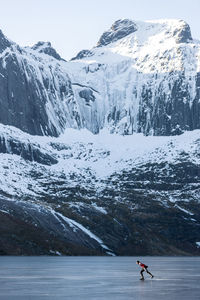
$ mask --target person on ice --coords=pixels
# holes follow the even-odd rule
[[[141,276],[140,280],[144,280],[143,271],[144,273],[144,271],[148,273],[151,277],[151,278],[155,277],[148,271],[148,266],[139,261],[135,262],[142,268],[141,273],[140,271]]]

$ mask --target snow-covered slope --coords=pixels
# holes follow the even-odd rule
[[[102,188],[103,181],[111,177],[121,174],[125,171],[130,173],[134,168],[138,168],[141,172],[143,165],[157,164],[164,163],[165,167],[158,176],[162,177],[165,172],[170,177],[171,166],[176,166],[184,158],[189,163],[200,166],[200,131],[187,132],[180,136],[164,137],[146,137],[141,134],[134,134],[130,136],[122,136],[115,134],[110,134],[106,129],[96,136],[86,130],[80,130],[68,129],[59,138],[31,136],[13,127],[0,125],[0,141],[1,161],[1,188],[4,192],[14,196],[16,195],[23,196],[24,192],[39,196],[43,191],[40,184],[40,178],[34,178],[32,184],[28,184],[31,178],[32,170],[37,169],[44,173],[44,181],[51,176],[58,178],[64,176],[68,179],[69,186],[76,184],[83,185],[88,181],[87,186],[91,185],[95,185],[95,189]],[[23,185],[24,189],[19,190]]]
[[[183,20],[161,20],[141,22],[124,19],[115,22],[109,30],[103,33],[96,47],[90,50],[83,50],[69,62],[65,62],[52,47],[50,43],[39,42],[31,48],[27,47],[22,48],[7,39],[1,32],[0,37],[0,100],[2,104],[0,115],[0,123],[12,125],[32,134],[49,135],[57,136],[68,127],[77,128],[86,128],[96,134],[103,128],[107,128],[112,132],[123,134],[132,134],[139,131],[147,135],[164,135],[179,134],[186,130],[200,129],[200,79],[200,42],[192,39],[189,26]]]
[[[136,254],[141,251],[145,254],[175,254],[198,253],[196,243],[200,238],[199,232],[200,212],[199,208],[200,156],[200,131],[187,132],[179,136],[169,137],[158,137],[152,136],[146,137],[141,134],[134,134],[130,136],[122,136],[115,134],[111,134],[106,130],[101,131],[98,135],[94,135],[85,129],[81,130],[68,129],[59,138],[31,136],[15,128],[1,125],[0,130],[0,150],[4,149],[0,157],[0,214],[9,219],[5,221],[9,227],[11,220],[17,223],[16,228],[28,228],[33,235],[25,238],[31,243],[29,248],[22,240],[20,245],[22,253],[38,253],[89,254]],[[52,244],[50,236],[46,245],[42,245],[44,237],[40,237],[40,249],[31,245],[36,242],[34,235],[37,231],[54,237],[56,243]],[[176,234],[180,236],[178,245],[176,239],[170,231],[176,222],[181,222]],[[146,222],[147,215],[150,222],[147,226],[141,224]],[[190,230],[191,234],[185,236],[184,230]],[[137,245],[142,236],[143,245]],[[0,231],[5,234],[0,221]],[[12,228],[7,236],[16,231]],[[64,246],[60,247],[61,239]],[[13,249],[10,253],[16,254]],[[149,230],[152,230],[149,238]]]

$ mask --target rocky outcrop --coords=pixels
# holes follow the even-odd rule
[[[11,137],[9,138],[3,135],[0,135],[0,153],[2,153],[15,154],[20,156],[24,159],[30,161],[37,162],[41,164],[48,165],[56,164],[57,162],[56,158],[45,152],[43,148],[41,150],[39,145],[35,145],[30,142],[31,143],[26,143]]]
[[[89,89],[84,89],[79,92],[79,96],[84,99],[85,99],[86,105],[89,105],[91,100],[93,103],[95,100],[95,96],[93,95],[93,91]]]
[[[98,47],[105,46],[111,43],[123,38],[136,31],[137,29],[137,28],[136,24],[132,21],[128,19],[123,19],[121,20],[117,20],[112,26],[110,30],[103,33],[99,40],[97,44]]]
[[[1,30],[0,31],[0,53],[2,53],[6,48],[11,46],[11,42],[5,37]]]
[[[181,20],[180,21],[180,28],[175,28],[173,32],[173,36],[175,36],[178,42],[181,43],[188,43],[188,42],[192,41],[192,36],[191,32],[190,27],[185,21]]]
[[[79,52],[76,56],[71,59],[73,61],[74,60],[81,59],[85,57],[89,57],[93,55],[92,51],[88,50],[83,50]]]
[[[44,53],[57,59],[58,60],[63,60],[53,47],[52,47],[50,42],[44,42],[40,41],[31,48],[34,50],[36,50],[40,53]]]

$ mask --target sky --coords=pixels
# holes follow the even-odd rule
[[[194,38],[200,39],[200,0],[105,0],[14,0],[0,0],[0,28],[7,37],[22,46],[30,46],[40,41],[50,41],[52,45],[62,57],[68,60],[73,57],[80,51],[84,49],[89,49],[95,46],[101,35],[107,29],[117,20],[123,18],[128,18],[134,20],[145,20],[169,18],[177,18],[185,20],[190,26]]]

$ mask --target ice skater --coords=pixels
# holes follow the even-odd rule
[[[143,271],[144,273],[144,271],[148,273],[151,277],[151,278],[155,277],[148,271],[148,266],[139,261],[135,262],[143,269],[140,271],[141,276],[140,280],[144,280]]]

